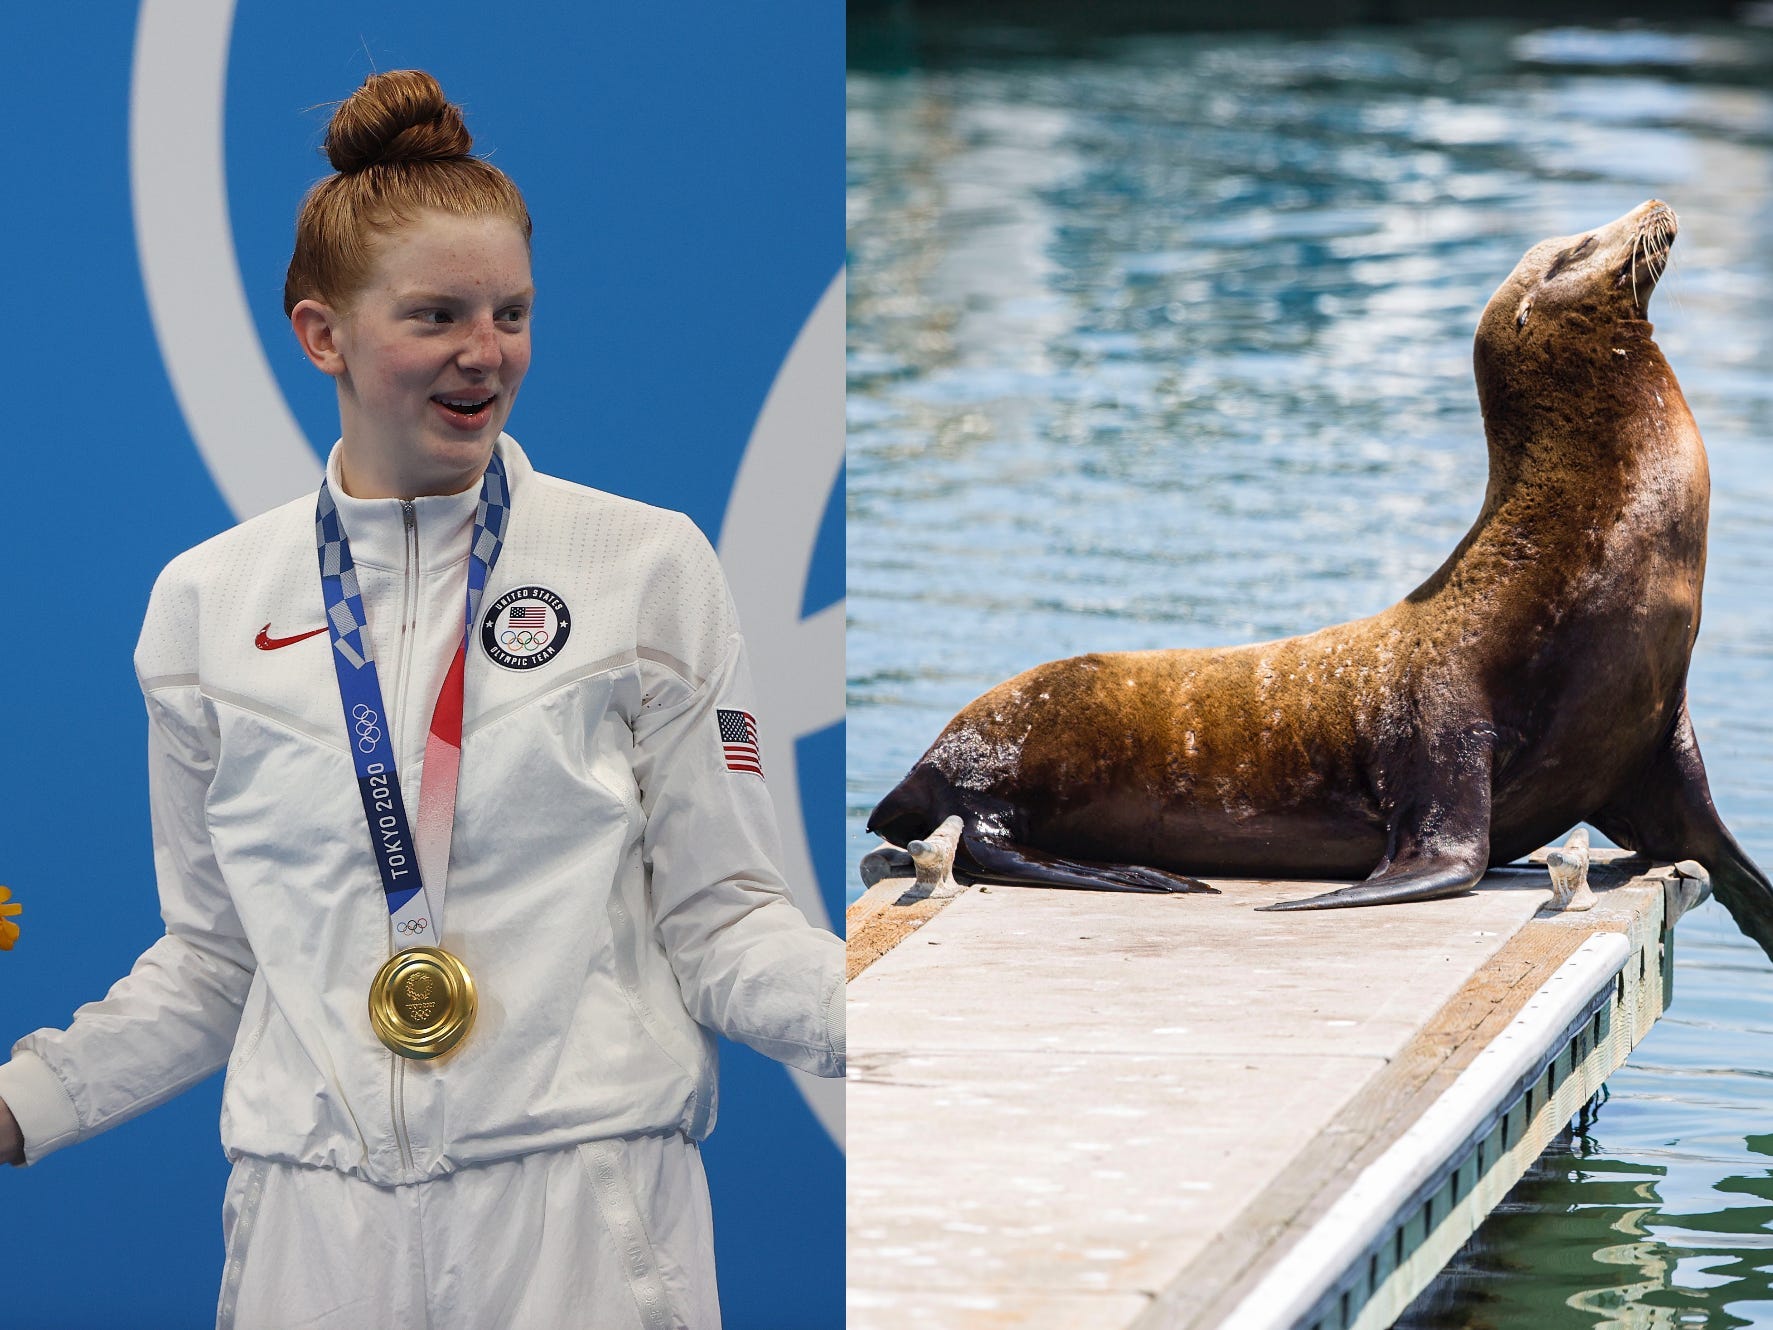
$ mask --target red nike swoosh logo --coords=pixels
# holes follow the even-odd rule
[[[271,626],[268,622],[258,633],[255,639],[255,646],[262,650],[273,650],[293,644],[327,631],[325,626],[292,636],[281,638],[273,638],[268,635]]]

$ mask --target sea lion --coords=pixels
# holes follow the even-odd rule
[[[1489,301],[1477,327],[1474,364],[1489,453],[1489,484],[1476,522],[1443,565],[1405,599],[1378,615],[1290,639],[1222,649],[1097,653],[1044,664],[1002,683],[962,710],[870,817],[869,829],[902,846],[956,813],[963,821],[957,865],[975,877],[1005,883],[1140,891],[1206,890],[1194,874],[1364,879],[1356,885],[1269,909],[1319,908],[1426,899],[1466,892],[1491,865],[1507,864],[1585,820],[1623,846],[1663,860],[1699,859],[1740,926],[1773,956],[1773,888],[1717,817],[1685,702],[1686,674],[1699,623],[1710,492],[1701,434],[1644,315],[1677,231],[1674,212],[1654,199],[1601,229],[1534,245]]]

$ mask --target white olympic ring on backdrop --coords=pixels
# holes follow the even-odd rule
[[[759,713],[770,721],[759,738],[782,837],[783,867],[798,906],[813,923],[830,926],[811,856],[795,751],[796,740],[844,720],[845,603],[842,599],[802,619],[806,581],[826,505],[831,501],[844,457],[845,277],[841,269],[820,297],[779,370],[752,431],[729,497],[718,548],[746,634]],[[843,1147],[844,1082],[790,1071],[802,1094],[839,1147]]]
[[[225,184],[224,115],[235,0],[142,0],[137,22],[130,103],[130,170],[136,239],[148,305],[164,364],[195,444],[229,509],[240,521],[316,488],[323,471],[269,367],[241,280]],[[802,619],[799,611],[820,524],[842,464],[844,440],[844,279],[840,270],[814,307],[778,372],[753,429],[728,500],[718,545],[753,657],[759,712],[771,718],[762,745],[782,835],[783,867],[797,906],[814,923],[830,925],[811,859],[794,750],[797,739],[843,720],[844,602]],[[843,1144],[843,1083],[792,1073],[795,1083],[835,1142]]]

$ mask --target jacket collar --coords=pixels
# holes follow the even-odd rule
[[[416,533],[420,574],[428,574],[464,561],[467,557],[480,494],[480,480],[458,494],[420,497],[410,501],[395,499],[360,499],[345,493],[341,480],[339,446],[336,442],[325,465],[327,480],[350,543],[354,563],[395,571],[406,569],[408,558],[407,506],[411,505]],[[513,503],[532,469],[515,440],[502,433],[495,446],[505,465]]]

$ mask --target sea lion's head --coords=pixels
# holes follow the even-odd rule
[[[1666,266],[1677,229],[1675,213],[1664,203],[1653,198],[1619,219],[1594,230],[1542,241],[1531,248],[1490,299],[1479,322],[1474,359],[1479,392],[1487,420],[1496,404],[1542,399],[1546,390],[1564,381],[1586,393],[1594,389],[1596,368],[1652,347],[1646,313],[1649,298]]]

